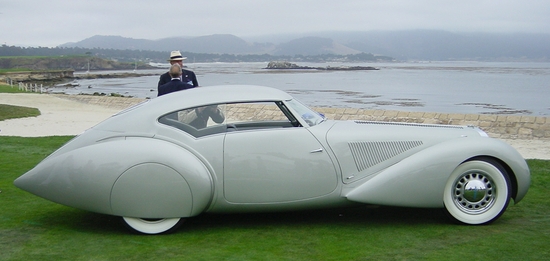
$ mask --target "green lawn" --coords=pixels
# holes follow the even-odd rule
[[[27,92],[23,90],[19,90],[18,86],[14,85],[14,86],[7,85],[3,83],[1,83],[0,86],[0,93],[25,93]]]
[[[466,260],[546,260],[550,255],[548,248],[550,240],[550,161],[528,160],[532,173],[532,185],[525,199],[519,204],[510,207],[504,215],[492,225],[482,226],[466,226],[450,224],[441,210],[435,209],[391,208],[373,208],[363,207],[286,213],[217,215],[207,214],[191,218],[173,234],[152,236],[136,235],[129,232],[116,217],[87,212],[59,205],[34,196],[13,186],[13,180],[31,168],[46,156],[71,138],[67,136],[34,138],[0,137],[0,260]]]
[[[0,69],[0,74],[12,72],[23,72],[32,71],[31,69],[25,68],[14,68],[10,69]],[[0,61],[2,58],[4,57],[0,57]]]
[[[3,104],[0,104],[0,121],[8,119],[10,119],[28,117],[35,117],[40,115],[40,111],[38,110],[39,109],[20,106],[16,106]]]
[[[38,109],[34,108],[25,107],[8,105],[4,104],[0,104],[0,121],[10,119],[28,117],[35,117],[40,115],[40,111]],[[13,93],[26,92],[20,90],[16,87],[11,87],[8,85],[0,84],[0,93]]]

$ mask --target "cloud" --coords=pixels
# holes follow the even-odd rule
[[[353,31],[426,29],[473,32],[517,32],[550,33],[550,1],[542,0],[436,0],[384,0],[345,0],[341,1],[315,0],[207,0],[197,1],[183,0],[179,1],[157,0],[96,0],[92,1],[40,0],[0,0],[0,43],[11,45],[54,46],[68,42],[81,40],[96,35],[118,35],[126,37],[149,39],[157,39],[175,36],[197,36],[213,34],[233,34],[242,37],[246,36],[340,30]]]

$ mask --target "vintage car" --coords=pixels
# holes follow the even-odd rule
[[[516,204],[526,195],[530,182],[530,173],[525,160],[515,149],[500,140],[491,138],[477,127],[352,120],[343,121],[329,120],[319,113],[307,107],[283,91],[269,87],[241,85],[202,87],[176,92],[149,100],[120,112],[72,139],[14,182],[17,187],[41,197],[64,205],[89,211],[122,217],[129,227],[140,233],[155,234],[172,231],[185,219],[205,212],[214,213],[264,211],[280,211],[345,206],[359,204],[445,209],[451,218],[460,223],[475,225],[490,223],[503,214],[512,198]]]

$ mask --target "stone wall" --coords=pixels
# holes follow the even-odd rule
[[[117,109],[122,110],[139,103],[145,100],[140,98],[118,97],[107,96],[85,95],[78,95],[56,94],[49,94],[59,98],[71,100],[79,102],[101,106],[109,108]]]
[[[445,113],[423,112],[413,112],[386,110],[365,110],[350,108],[336,108],[316,107],[315,110],[325,115],[328,119],[341,120],[387,121],[430,124],[469,125],[478,126],[490,135],[491,137],[505,139],[546,139],[550,138],[550,117],[542,117],[514,115],[472,114]],[[84,95],[55,95],[62,98],[119,109],[123,109],[143,101],[143,99],[133,98],[96,96]]]
[[[468,125],[478,126],[486,132],[492,137],[506,139],[539,139],[550,138],[550,117],[542,117],[515,115],[474,114],[443,113],[425,112],[414,112],[383,110],[364,110],[348,108],[316,108],[317,111],[325,114],[329,119],[344,120],[353,120],[387,121],[417,123],[431,124]]]

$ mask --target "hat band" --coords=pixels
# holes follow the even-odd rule
[[[180,55],[178,56],[173,56],[169,59],[175,59],[184,58]]]

